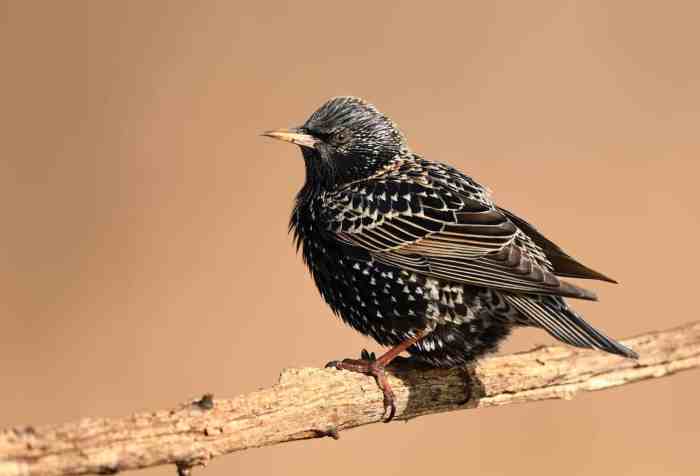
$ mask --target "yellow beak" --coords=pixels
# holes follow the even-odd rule
[[[296,144],[303,147],[312,148],[319,142],[316,138],[310,135],[303,133],[296,129],[279,129],[265,132],[261,135]]]

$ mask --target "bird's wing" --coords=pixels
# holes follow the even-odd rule
[[[499,209],[530,238],[532,242],[540,248],[552,266],[552,270],[557,276],[599,280],[614,283],[618,283],[615,280],[582,264],[572,257],[556,244],[548,239],[531,224],[516,215],[512,212],[499,207]]]
[[[490,199],[489,192],[470,178],[447,166],[425,162],[395,169],[366,180],[353,183],[326,197],[322,208],[327,228],[340,242],[366,249],[379,261],[439,278],[520,293],[549,294],[589,299],[596,299],[592,293],[560,280],[552,273],[552,266],[540,248],[519,229]]]

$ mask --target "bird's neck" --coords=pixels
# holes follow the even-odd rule
[[[314,180],[309,180],[308,171],[306,181],[301,189],[297,194],[293,210],[290,218],[289,227],[289,231],[294,235],[294,241],[298,251],[307,238],[313,231],[313,223],[315,216],[313,209],[314,203],[314,199],[322,193],[322,184]],[[304,261],[306,261],[306,254],[304,254]]]
[[[318,152],[306,149],[302,149],[305,165],[305,182],[297,197],[297,202],[301,201],[303,202],[308,201],[325,190],[331,190],[335,184],[336,178],[336,172],[333,166],[333,162],[331,158],[321,156]]]

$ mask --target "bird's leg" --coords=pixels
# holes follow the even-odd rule
[[[397,357],[404,351],[422,339],[429,332],[423,331],[418,331],[416,335],[395,346],[379,357],[375,358],[373,353],[371,354],[363,350],[361,359],[345,359],[341,361],[332,361],[325,365],[327,367],[351,371],[373,376],[383,393],[385,414],[388,410],[388,417],[383,421],[388,422],[394,418],[396,410],[395,403],[395,396],[386,376],[385,368]]]

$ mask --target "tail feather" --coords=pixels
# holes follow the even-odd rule
[[[588,323],[574,311],[568,308],[563,299],[555,297],[544,296],[507,295],[506,299],[535,325],[544,329],[554,337],[563,342],[577,347],[598,349],[614,354],[629,358],[638,359],[637,353],[603,334]]]

